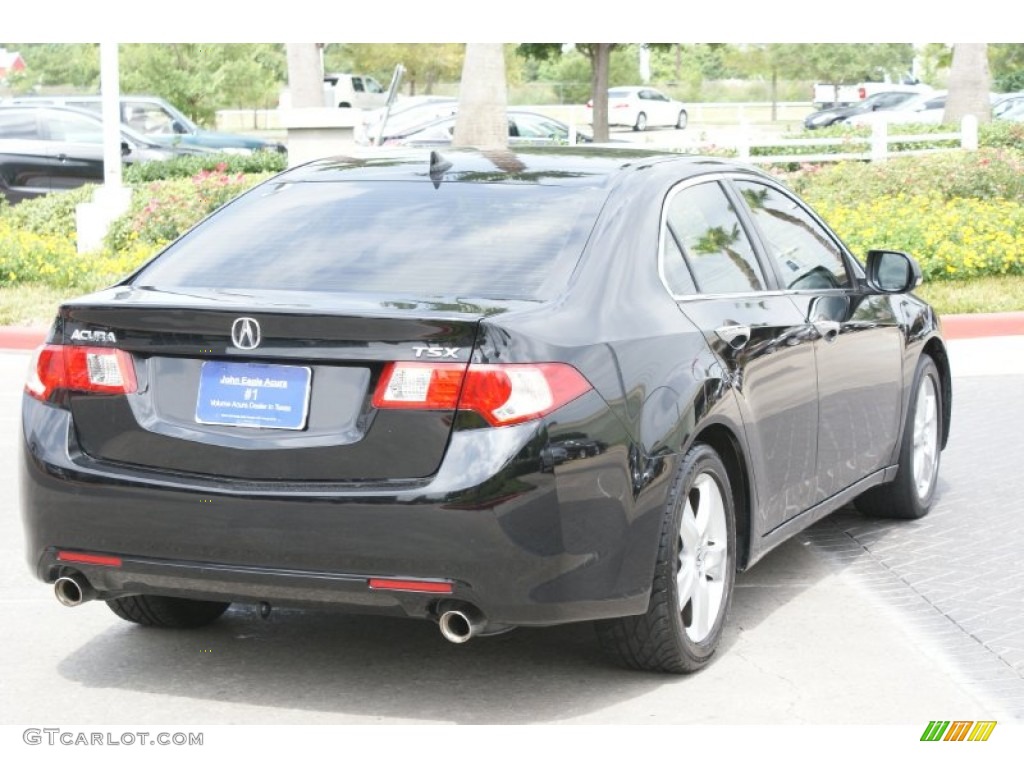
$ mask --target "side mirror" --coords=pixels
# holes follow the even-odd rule
[[[184,134],[188,133],[188,132],[184,125],[180,121],[176,120],[172,124],[172,129],[174,133],[179,134]]]
[[[922,274],[919,266],[913,258],[904,252],[883,250],[872,250],[867,253],[867,281],[871,288],[882,293],[903,293],[911,291],[920,285],[922,281]]]
[[[122,140],[121,145],[121,153],[124,158],[131,154],[133,147],[127,140]]]

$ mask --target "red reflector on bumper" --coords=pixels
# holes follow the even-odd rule
[[[371,578],[368,583],[370,589],[400,591],[451,594],[454,586],[449,582],[406,580]]]
[[[64,551],[59,551],[57,555],[57,560],[63,562],[105,566],[120,567],[122,564],[122,559],[118,557],[85,553]]]

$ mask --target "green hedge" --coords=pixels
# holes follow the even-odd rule
[[[185,155],[164,161],[157,161],[135,164],[127,167],[124,172],[125,183],[134,185],[154,181],[178,178],[188,178],[203,172],[213,172],[231,175],[277,173],[287,169],[287,156],[281,153],[270,151],[261,151],[245,155],[219,153],[213,154]]]

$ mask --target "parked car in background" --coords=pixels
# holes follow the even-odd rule
[[[324,76],[324,85],[326,106],[344,108],[373,109],[383,107],[387,100],[387,90],[372,76],[346,73],[329,73]]]
[[[526,146],[567,145],[571,143],[589,143],[593,140],[587,133],[572,133],[570,127],[566,124],[541,114],[517,110],[507,110],[510,146]],[[415,126],[400,134],[393,134],[386,137],[383,146],[450,146],[454,135],[456,117],[454,114],[426,124]]]
[[[1024,121],[1024,99],[1016,99],[999,113],[997,119],[1002,120],[1018,122]]]
[[[1024,103],[1024,92],[1000,94],[997,100],[993,102],[992,116],[996,119],[1006,118],[1008,114],[1016,114]],[[1007,119],[1013,119],[1012,117]]]
[[[672,127],[683,130],[688,124],[688,114],[683,103],[670,98],[658,90],[644,86],[636,87],[619,87],[608,89],[608,126],[624,126],[631,127],[636,131],[643,131],[650,127]],[[592,124],[593,120],[593,105],[589,100],[586,105],[587,121]]]
[[[425,125],[435,120],[455,114],[458,108],[458,99],[446,97],[425,96],[423,97],[407,97],[397,101],[385,114],[385,108],[376,109],[365,113],[363,119],[355,131],[355,141],[362,145],[382,144],[390,136],[403,135],[415,127]],[[382,132],[380,123],[386,119]]]
[[[103,183],[103,127],[101,118],[95,112],[65,107],[8,106],[0,108],[0,194],[12,203],[56,191],[76,188],[86,183]],[[122,157],[126,164],[169,159],[179,155],[207,152],[201,148],[164,146],[153,142],[122,124]]]
[[[149,138],[152,142],[164,145],[191,146],[229,153],[249,153],[266,150],[284,153],[286,149],[282,143],[245,135],[208,131],[198,126],[172,105],[162,98],[150,96],[122,96],[120,100],[121,122]],[[74,107],[102,113],[102,96],[70,95],[66,96],[46,95],[12,97],[7,103],[23,105],[45,105]]]
[[[855,84],[840,85],[828,84],[814,84],[812,94],[812,103],[820,109],[855,105],[878,93],[889,92],[926,93],[933,89],[929,86],[921,83],[915,78],[908,74],[899,82],[893,82],[894,78],[885,76],[876,81],[867,81]]]
[[[111,289],[64,302],[30,368],[22,401],[20,502],[28,564],[67,607],[99,599],[124,620],[151,627],[194,628],[215,621],[234,602],[343,609],[433,620],[452,643],[508,630],[594,620],[600,642],[615,661],[632,668],[680,674],[709,663],[721,640],[737,573],[830,512],[853,502],[868,515],[920,519],[933,504],[951,413],[950,367],[936,314],[913,293],[922,273],[906,253],[872,250],[862,266],[808,205],[768,174],[728,160],[593,147],[530,148],[501,153],[411,150],[317,161],[279,174],[215,212]]]
[[[859,114],[846,119],[846,122],[852,125],[865,125],[870,126],[881,123],[889,125],[922,124],[940,124],[944,121],[945,110],[948,94],[944,91],[935,91],[930,93],[917,96],[905,102],[896,109]],[[990,100],[994,103],[999,99],[997,94],[990,94]]]
[[[891,124],[910,124],[914,123],[929,124],[938,124],[942,122],[947,96],[946,91],[936,91],[926,94],[920,94],[902,104],[897,109],[864,113],[847,118],[846,122],[852,125],[872,125],[880,123]]]
[[[860,102],[846,106],[832,107],[812,113],[804,121],[805,128],[809,130],[826,127],[843,122],[856,115],[899,108],[919,94],[909,91],[884,91],[872,95]]]

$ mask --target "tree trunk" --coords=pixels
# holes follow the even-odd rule
[[[991,106],[989,94],[991,83],[987,54],[987,44],[955,44],[953,48],[953,57],[949,80],[948,96],[944,114],[944,122],[959,125],[963,117],[969,114],[975,115],[980,123],[990,122],[991,118]]]
[[[297,44],[291,43],[286,45],[289,88],[292,108],[324,107],[324,94],[323,71],[319,46],[314,43]]]
[[[500,149],[508,147],[507,92],[503,44],[467,43],[459,92],[459,110],[456,117],[453,147],[476,147],[484,149]]]
[[[778,77],[778,71],[773,66],[771,74],[771,120],[774,124],[778,119],[778,89],[777,85]]]
[[[608,92],[610,53],[614,44],[608,43],[589,43],[586,49],[591,62],[592,74],[593,140],[597,142],[607,142],[609,138],[608,115]]]

